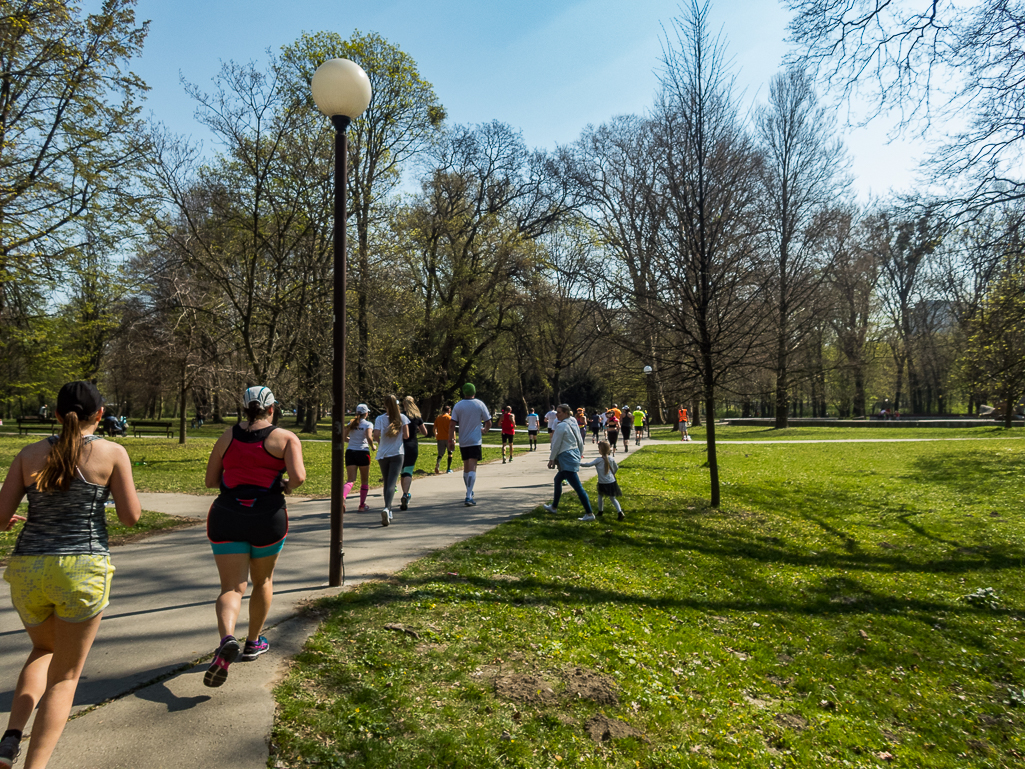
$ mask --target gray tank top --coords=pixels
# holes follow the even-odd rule
[[[26,489],[29,504],[27,520],[16,542],[12,555],[79,555],[84,554],[109,555],[108,536],[106,525],[105,505],[110,493],[109,487],[89,483],[81,477],[71,479],[67,492],[56,491],[39,492],[34,483]],[[84,441],[98,440],[100,436],[85,436]],[[51,445],[56,442],[56,438],[50,438]]]

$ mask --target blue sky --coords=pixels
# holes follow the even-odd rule
[[[179,133],[190,134],[210,145],[210,138],[193,119],[194,105],[184,92],[179,77],[208,88],[222,61],[265,61],[268,48],[277,50],[306,31],[332,30],[347,38],[354,29],[377,32],[415,58],[422,75],[431,82],[454,123],[477,123],[497,119],[519,128],[529,146],[548,148],[574,141],[588,123],[598,124],[618,114],[641,113],[652,103],[663,30],[680,11],[673,0],[522,0],[513,3],[488,0],[306,0],[302,2],[258,0],[138,0],[137,18],[152,22],[143,55],[132,67],[151,87],[147,103],[153,117]],[[718,0],[713,6],[713,26],[726,35],[746,106],[762,98],[787,49],[783,39],[788,16],[776,0]],[[903,142],[886,146],[887,125],[878,123],[847,135],[859,197],[910,187],[914,169],[913,145]]]

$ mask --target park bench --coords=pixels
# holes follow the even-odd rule
[[[143,430],[161,431],[165,433],[168,438],[173,437],[172,428],[174,423],[170,421],[148,421],[132,420],[130,423],[134,437],[139,437],[140,431]]]
[[[17,418],[17,424],[18,434],[27,434],[29,430],[37,426],[49,426],[51,429],[51,435],[56,432],[57,421],[53,418],[36,416],[24,416]]]

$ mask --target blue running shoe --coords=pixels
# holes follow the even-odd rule
[[[240,661],[250,661],[254,660],[259,656],[269,651],[270,647],[269,643],[265,637],[261,635],[256,641],[246,640],[242,654],[239,656]]]

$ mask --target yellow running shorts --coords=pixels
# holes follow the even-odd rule
[[[115,570],[108,555],[31,555],[11,556],[3,578],[11,585],[12,602],[24,625],[31,627],[43,624],[53,613],[61,620],[74,623],[87,621],[103,611],[108,604],[112,576]]]

